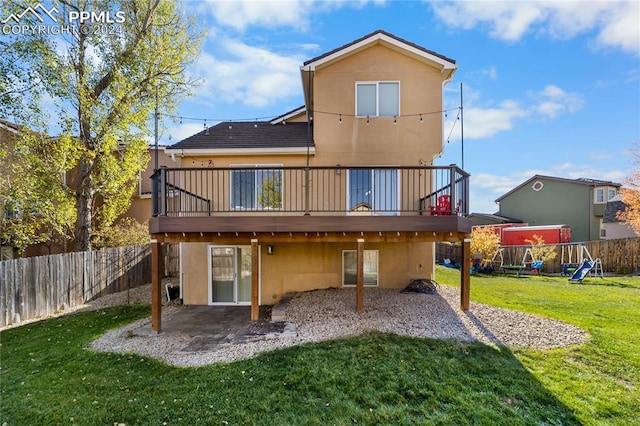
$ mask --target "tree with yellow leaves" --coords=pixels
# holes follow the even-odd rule
[[[493,257],[500,245],[500,236],[496,233],[492,227],[479,226],[474,228],[472,231],[471,245],[470,247],[472,255],[480,254],[482,257],[482,265],[485,266],[491,263]]]
[[[633,158],[633,162],[636,168],[632,175],[625,179],[624,183],[626,187],[621,189],[622,200],[627,206],[625,210],[618,213],[618,219],[622,220],[632,227],[637,234],[640,234],[640,143],[636,143],[629,151]]]

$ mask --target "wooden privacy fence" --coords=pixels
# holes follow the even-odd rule
[[[585,242],[584,245],[593,259],[600,258],[604,272],[624,274],[629,274],[637,272],[640,265],[640,238],[629,238],[627,239],[605,240],[598,240]],[[555,250],[556,256],[554,259],[545,261],[542,272],[547,273],[558,273],[562,272],[562,263],[581,263],[580,253],[578,245],[568,246],[564,245],[564,259],[562,254],[563,250],[563,246],[557,245]],[[505,264],[519,264],[522,262],[526,247],[505,247],[503,254]],[[584,252],[582,258],[588,257]],[[568,255],[571,249],[571,256]],[[528,261],[532,261],[529,257]]]
[[[588,241],[583,243],[593,259],[599,258],[602,262],[603,272],[629,274],[638,272],[640,268],[640,238],[629,238],[625,239]],[[444,244],[438,243],[437,251],[437,260],[440,261],[447,257],[453,260],[460,258],[461,250],[460,245]],[[517,247],[504,247],[503,255],[505,264],[518,264],[522,262],[526,247],[519,246]],[[542,270],[545,273],[560,273],[562,269],[562,246],[556,246],[556,259],[546,261]],[[564,263],[579,263],[581,259],[578,259],[578,246],[572,246],[572,259],[569,259],[569,248],[565,246]]]
[[[28,258],[21,258],[0,262],[0,327],[21,322],[25,320],[42,317],[67,309],[79,306],[97,297],[114,293],[149,283],[151,279],[151,247],[147,245],[102,249],[98,251],[78,252]],[[164,261],[166,275],[176,274],[178,270],[177,254],[178,246],[166,244]]]

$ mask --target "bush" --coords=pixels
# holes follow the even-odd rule
[[[471,254],[474,256],[479,253],[482,257],[482,262],[483,266],[490,264],[494,255],[500,246],[500,238],[491,227],[477,227],[472,230],[471,249]]]

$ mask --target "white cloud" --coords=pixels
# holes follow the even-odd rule
[[[467,30],[485,26],[492,37],[508,41],[517,41],[529,33],[546,34],[554,38],[571,38],[583,33],[597,32],[593,44],[597,47],[613,47],[636,55],[640,54],[640,2],[633,0],[627,1],[565,1],[547,2],[499,1],[432,2],[431,6],[436,16],[444,21],[447,25]]]
[[[205,2],[218,23],[242,31],[248,26],[255,25],[270,28],[274,28],[282,26],[288,26],[301,30],[307,30],[309,26],[309,16],[313,9],[313,2],[300,0],[283,1],[279,0],[241,1],[227,1],[212,0]]]
[[[508,99],[497,102],[491,101],[484,101],[481,93],[469,86],[465,87],[464,124],[464,137],[470,139],[479,139],[490,138],[501,132],[511,130],[516,124],[517,120],[526,118],[547,120],[554,119],[563,114],[575,113],[581,109],[584,103],[583,98],[578,94],[568,92],[558,86],[550,84],[538,91],[531,91],[527,93],[528,99],[524,101]],[[445,138],[456,140],[460,138],[460,130],[455,115],[450,114],[445,121]]]
[[[213,102],[223,102],[227,103],[240,102],[246,105],[258,107],[264,107],[301,94],[299,65],[304,61],[301,57],[283,56],[259,47],[250,46],[234,40],[224,40],[218,44],[223,49],[226,56],[224,59],[208,53],[202,53],[195,67],[196,72],[203,81],[203,85],[199,90],[200,97],[207,97]]]
[[[527,112],[519,106],[517,102],[509,100],[505,100],[495,107],[482,108],[480,107],[464,107],[464,134],[465,138],[474,139],[490,138],[503,131],[510,130],[513,126],[514,121],[518,118],[526,116]]]
[[[545,118],[552,119],[565,112],[573,113],[581,109],[584,103],[583,99],[577,94],[567,92],[555,85],[547,85],[544,89],[538,92],[530,92],[529,95],[533,98],[536,103],[532,108],[536,114],[540,115]]]
[[[311,29],[311,21],[310,16],[315,13],[328,13],[346,7],[357,10],[371,4],[375,6],[382,6],[386,4],[386,0],[206,0],[198,4],[197,9],[199,13],[211,13],[217,22],[223,26],[230,27],[238,31],[244,31],[251,26],[258,26],[266,28],[289,27],[302,31],[307,31]]]

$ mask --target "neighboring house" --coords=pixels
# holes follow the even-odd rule
[[[158,192],[154,192],[154,217],[149,221],[152,236],[154,275],[152,303],[152,327],[160,332],[160,249],[163,242],[181,242],[181,296],[185,304],[251,304],[251,319],[258,320],[258,305],[277,303],[286,293],[331,287],[356,286],[356,310],[363,310],[363,287],[404,288],[412,278],[434,277],[434,241],[463,242],[463,257],[468,258],[471,221],[465,217],[468,210],[469,175],[455,166],[435,167],[432,162],[443,150],[443,86],[454,76],[456,61],[380,30],[376,32],[301,64],[301,74],[305,105],[270,121],[221,122],[164,150],[180,162],[178,168],[162,168],[157,177]],[[468,310],[469,268],[461,268],[461,307]]]
[[[605,209],[603,220],[603,228],[601,237],[608,240],[612,239],[633,238],[638,237],[638,236],[631,226],[618,218],[618,213],[623,211],[628,207],[622,200],[622,195],[618,194],[607,202]]]
[[[570,179],[539,175],[535,175],[518,186],[495,200],[499,205],[498,215],[516,218],[532,226],[545,225],[568,225],[571,229],[572,241],[578,242],[583,241],[597,240],[601,238],[604,227],[603,219],[607,202],[616,196],[622,184],[609,181],[590,179]]]

